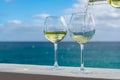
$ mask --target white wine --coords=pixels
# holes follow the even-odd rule
[[[65,31],[45,31],[44,34],[46,38],[50,41],[54,43],[56,43],[62,40],[65,36],[67,32]]]
[[[95,33],[95,30],[91,30],[93,31],[83,32],[85,33],[81,32],[70,32],[70,35],[73,40],[80,44],[86,43],[87,42],[92,38]]]
[[[120,0],[109,0],[109,5],[110,3],[113,7],[120,8]]]
[[[120,8],[120,0],[88,0],[88,5],[86,6],[91,5],[98,4],[102,4],[107,3],[116,8]]]

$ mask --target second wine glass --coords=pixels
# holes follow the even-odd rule
[[[93,17],[91,14],[84,12],[79,12],[81,13],[76,13],[72,14],[69,25],[69,32],[72,39],[76,42],[80,44],[81,55],[79,56],[81,56],[81,60],[80,61],[81,65],[80,70],[74,71],[72,72],[79,73],[89,73],[89,71],[84,68],[84,56],[83,52],[84,48],[84,44],[88,42],[93,36],[95,33],[95,26],[94,28],[95,25]]]
[[[44,34],[47,39],[54,44],[54,68],[53,66],[52,70],[60,70],[61,69],[58,64],[57,57],[57,43],[61,41],[65,36],[67,33],[66,23],[64,17],[60,16],[62,17],[53,16],[50,16],[46,17],[44,24]]]

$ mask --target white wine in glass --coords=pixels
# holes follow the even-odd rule
[[[47,39],[53,43],[56,43],[62,40],[66,34],[66,31],[45,31],[44,34]]]
[[[80,44],[81,56],[80,54],[81,59],[80,60],[81,66],[79,70],[75,71],[72,72],[79,73],[90,73],[90,71],[86,70],[84,67],[84,56],[83,52],[84,48],[84,44],[91,40],[91,39],[95,33],[95,25],[93,17],[91,14],[84,12],[79,12],[81,13],[76,13],[72,14],[69,25],[69,32],[72,39],[76,42]]]
[[[64,17],[51,16],[47,16],[49,17],[46,17],[44,24],[44,34],[47,39],[54,44],[54,67],[50,69],[55,70],[60,70],[61,69],[58,64],[57,57],[57,43],[61,41],[65,36],[67,33],[66,23]]]

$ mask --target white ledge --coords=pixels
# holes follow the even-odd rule
[[[91,71],[93,72],[89,74],[75,74],[70,72],[73,70],[78,69],[78,67],[63,67],[62,66],[63,70],[49,70],[50,66],[33,65],[28,65],[14,64],[0,64],[0,80],[92,80],[90,79],[95,80],[120,80],[120,69],[113,69],[97,68],[86,68]]]

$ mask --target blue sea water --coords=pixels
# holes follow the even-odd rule
[[[54,47],[52,43],[48,42],[0,42],[0,63],[6,63],[25,64],[42,65],[53,65],[54,61]],[[120,42],[88,42],[90,43],[85,44],[84,55],[85,66],[87,67],[104,68],[116,68],[120,69]],[[71,66],[78,67],[80,64],[80,48],[78,44],[74,42],[62,42],[58,43],[58,62],[60,66]]]

